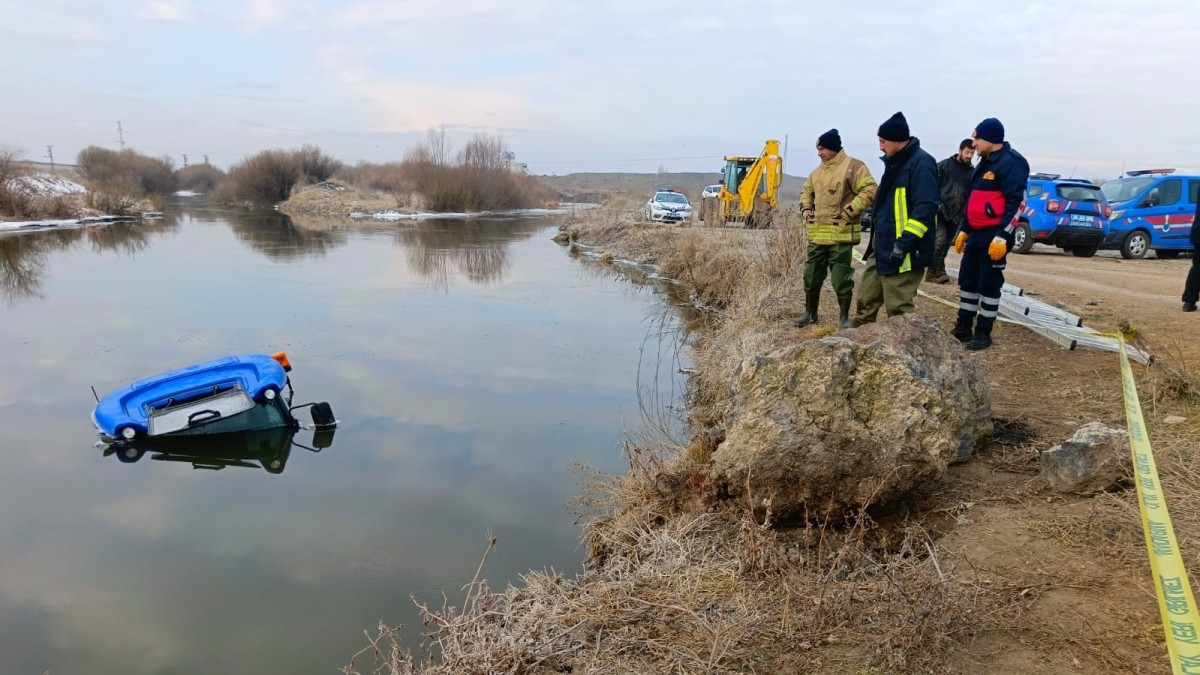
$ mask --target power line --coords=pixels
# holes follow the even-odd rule
[[[644,159],[630,160],[548,160],[544,161],[536,160],[526,160],[527,165],[600,165],[600,163],[613,162],[667,162],[683,160],[724,160],[726,155],[693,155],[689,157],[644,157]]]

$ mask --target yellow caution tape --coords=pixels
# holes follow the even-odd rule
[[[1110,337],[1118,342],[1125,408],[1139,507],[1150,564],[1173,673],[1177,675],[1200,675],[1200,620],[1187,571],[1177,541],[1149,440],[1132,370],[1126,348],[1125,331],[1113,334],[1090,333],[1066,328],[1055,328],[1061,331],[1074,332],[1095,337]],[[919,289],[920,295],[956,309],[955,304]],[[1000,317],[1002,321],[1019,325],[1027,325],[1022,322]]]
[[[1187,674],[1200,675],[1200,621],[1187,572],[1179,549],[1146,430],[1135,382],[1123,339],[1119,339],[1120,357],[1125,406],[1140,510],[1152,574],[1173,671],[1176,675]]]

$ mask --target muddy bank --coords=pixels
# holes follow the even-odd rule
[[[829,324],[796,330],[790,323],[802,307],[803,232],[790,228],[766,232],[649,225],[638,222],[636,205],[623,204],[581,215],[564,225],[563,243],[596,254],[594,264],[623,259],[653,265],[691,290],[696,303],[711,310],[693,335],[695,372],[688,397],[692,439],[682,447],[654,437],[627,444],[631,470],[623,476],[595,477],[584,500],[601,513],[582,528],[590,567],[576,578],[536,572],[500,594],[475,583],[460,607],[426,610],[437,662],[406,656],[408,646],[391,643],[395,658],[381,673],[822,672],[1011,672],[1052,673],[1168,670],[1132,492],[1120,491],[1084,498],[1055,494],[1038,480],[1038,455],[1090,419],[1122,424],[1120,392],[1110,354],[1064,351],[1017,327],[998,329],[996,347],[984,354],[961,357],[980,367],[991,389],[996,438],[970,461],[929,473],[904,498],[817,518],[780,515],[763,493],[720,486],[714,464],[742,409],[734,383],[744,365],[817,339],[840,339]],[[1194,423],[1167,425],[1150,423],[1187,560],[1194,564],[1200,525],[1200,481],[1194,475]],[[1158,410],[1195,420],[1200,394],[1195,378],[1177,367],[1139,373],[1142,389]],[[923,299],[918,310],[930,324],[950,325],[951,311]],[[356,670],[369,673],[371,656],[363,654]],[[1045,362],[1042,368],[1013,368],[1024,362]]]

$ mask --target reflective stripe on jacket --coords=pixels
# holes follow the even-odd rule
[[[927,268],[933,261],[935,236],[928,235],[939,206],[936,160],[920,147],[919,139],[913,137],[902,151],[891,157],[884,157],[885,171],[880,182],[875,207],[874,233],[866,255],[876,254],[876,274],[886,276]],[[898,245],[905,254],[901,261],[892,260],[892,251]]]
[[[861,214],[873,205],[877,186],[867,167],[862,161],[849,157],[843,150],[814,169],[804,184],[800,202],[802,207],[813,210],[815,222],[807,226],[808,240],[815,244],[859,243],[861,239]],[[848,205],[852,211],[848,218],[845,210]]]

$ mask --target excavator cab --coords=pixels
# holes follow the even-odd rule
[[[772,227],[774,212],[777,207],[777,193],[782,181],[782,163],[779,154],[779,141],[767,140],[762,154],[756,157],[742,156],[725,156],[726,163],[722,175],[723,188],[718,199],[706,200],[700,217],[711,225],[722,226],[729,222],[741,222],[745,228],[767,228]]]

